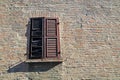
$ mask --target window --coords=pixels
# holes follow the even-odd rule
[[[59,32],[59,28],[58,24],[59,26],[58,18],[49,18],[41,17],[39,18],[31,18],[30,20],[31,24],[30,29],[30,42],[29,46],[30,44],[29,53],[29,59],[59,59],[60,57],[60,47]]]

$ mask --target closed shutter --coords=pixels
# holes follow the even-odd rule
[[[44,22],[44,26],[45,24],[44,29],[44,48],[47,48],[44,50],[44,54],[46,58],[52,58],[59,57],[60,50],[59,52],[60,49],[58,48],[60,48],[59,45],[59,32],[58,23],[58,19],[54,18],[56,19],[52,18],[46,18]]]

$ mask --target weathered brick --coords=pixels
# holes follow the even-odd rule
[[[120,0],[0,0],[0,80],[120,80],[120,64],[119,66],[120,60],[120,18],[119,13],[120,15]],[[63,59],[63,63],[56,65],[52,66],[53,64],[48,65],[43,63],[44,64],[37,64],[37,66],[29,66],[25,63],[23,62],[25,61],[27,56],[26,53],[27,53],[28,41],[29,37],[27,37],[28,33],[28,25],[29,19],[32,17],[58,17],[60,21],[60,31],[61,51]],[[29,72],[29,68],[34,70],[30,71]]]

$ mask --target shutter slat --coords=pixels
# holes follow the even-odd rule
[[[49,53],[50,52],[56,52],[56,50],[54,49],[47,49]]]
[[[51,46],[56,47],[56,43],[49,43],[51,44],[47,43],[48,48],[49,47],[53,47]]]

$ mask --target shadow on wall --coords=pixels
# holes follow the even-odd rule
[[[29,63],[21,62],[23,63],[16,64],[10,67],[9,68],[8,72],[10,73],[19,72],[43,72],[47,71],[60,64],[60,63],[55,62],[51,62],[39,63]]]
[[[59,62],[52,62],[38,63],[31,63],[21,62],[22,61],[18,62],[10,66],[8,70],[9,73],[20,72],[42,72],[47,71],[56,66],[60,64]],[[29,56],[29,48],[30,34],[30,20],[26,26],[27,28],[25,35],[27,38],[27,45],[25,46],[27,46],[26,50],[26,54],[25,55],[27,59]]]

